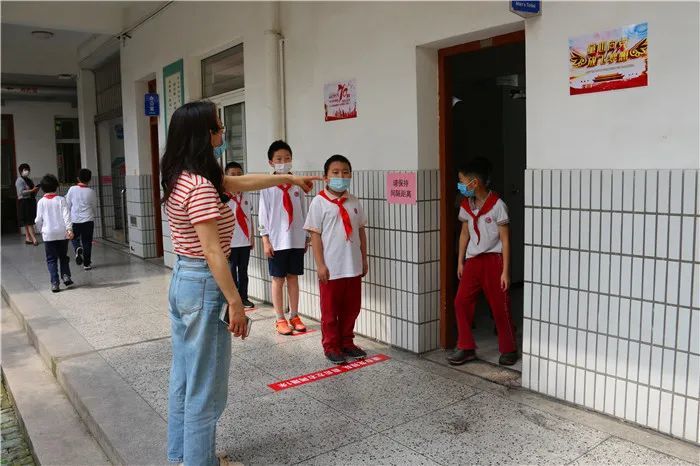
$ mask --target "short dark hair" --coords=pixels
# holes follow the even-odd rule
[[[335,154],[328,158],[324,165],[324,175],[327,175],[329,169],[331,164],[335,162],[339,162],[342,163],[347,164],[352,173],[352,167],[351,163],[348,158],[344,156],[339,154]]]
[[[29,165],[26,163],[21,163],[18,168],[18,172],[20,173],[26,169],[27,170],[31,170]]]
[[[488,159],[481,157],[477,157],[472,159],[463,165],[458,169],[459,173],[466,176],[475,176],[481,181],[484,186],[488,186],[490,184],[491,164]]]
[[[58,189],[59,184],[58,180],[56,176],[51,174],[46,174],[41,180],[40,185],[42,190],[46,193],[55,193]]]
[[[233,161],[232,162],[228,162],[225,167],[225,171],[227,171],[230,169],[238,169],[243,170],[243,168],[241,164],[237,162]]]
[[[271,161],[275,153],[280,150],[287,150],[291,156],[292,152],[291,148],[284,140],[275,140],[270,146],[268,150],[268,160]]]
[[[92,174],[91,170],[84,168],[79,171],[79,173],[78,178],[80,182],[85,183],[89,183],[91,179]]]

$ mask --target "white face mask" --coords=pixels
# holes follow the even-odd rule
[[[290,162],[291,163],[275,164],[274,165],[275,173],[280,174],[286,174],[291,172],[292,170],[292,163]]]
[[[30,172],[29,170],[23,170],[21,173],[21,174],[23,177],[27,177],[29,176]]]

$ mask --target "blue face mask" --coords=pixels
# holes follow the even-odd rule
[[[460,182],[460,183],[457,184],[457,188],[458,190],[463,196],[468,197],[473,197],[474,195],[474,191],[473,189],[471,190],[467,188],[466,184]]]
[[[350,186],[351,182],[351,178],[336,178],[334,177],[329,179],[328,186],[333,191],[342,193],[348,190]]]
[[[222,157],[225,153],[227,148],[227,141],[223,138],[223,143],[219,146],[214,148],[214,155],[218,158]]]

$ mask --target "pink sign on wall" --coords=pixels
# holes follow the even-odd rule
[[[416,173],[388,173],[387,178],[386,193],[387,191],[387,201],[391,204],[416,204],[417,200],[417,190]]]

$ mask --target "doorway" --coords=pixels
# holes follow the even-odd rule
[[[96,123],[98,159],[100,177],[99,181],[102,212],[103,234],[104,239],[124,245],[128,245],[128,229],[127,192],[125,181],[126,175],[124,144],[124,134],[122,117],[117,117]]]
[[[1,188],[0,196],[2,212],[1,223],[1,229],[2,233],[17,233],[19,229],[18,227],[17,208],[17,197],[14,183],[18,175],[16,164],[14,135],[13,116],[8,114],[2,115],[1,138],[1,164],[0,168]]]
[[[154,213],[156,252],[156,257],[162,257],[164,253],[163,248],[162,219],[162,212],[160,186],[160,161],[158,131],[158,117],[152,115],[149,119],[149,130],[151,158],[152,184]],[[148,81],[148,93],[157,93],[156,79]]]
[[[458,168],[467,161],[478,156],[486,158],[491,162],[491,189],[497,192],[508,206],[510,221],[511,255],[511,311],[521,350],[523,312],[524,246],[524,173],[526,166],[525,58],[525,35],[522,31],[439,50],[440,113],[441,243],[450,247],[441,248],[441,348],[453,348],[456,343],[456,328],[453,302],[458,286],[456,271],[459,232],[461,227],[457,219],[461,199],[456,190]],[[482,295],[477,305],[474,324],[474,336],[478,344],[477,354],[480,359],[497,364],[499,356],[495,328],[488,305]],[[520,370],[520,363],[513,368]]]

